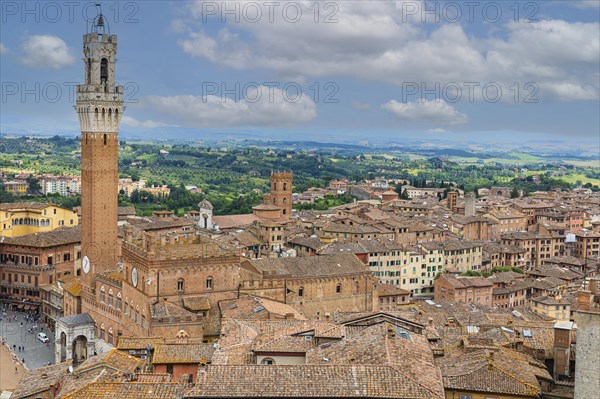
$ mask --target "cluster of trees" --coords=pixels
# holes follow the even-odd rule
[[[294,205],[294,208],[300,210],[326,210],[338,206],[345,204],[352,203],[356,199],[352,196],[347,194],[340,195],[326,195],[325,198],[315,200],[315,203],[306,203]]]
[[[492,268],[490,272],[486,271],[476,271],[470,270],[463,273],[460,275],[467,276],[479,276],[488,277],[495,273],[506,272],[510,271],[521,274],[524,274],[523,270],[517,267],[502,266],[498,266]]]
[[[134,190],[129,199],[120,192],[119,201],[120,206],[134,205],[139,215],[147,216],[151,215],[153,211],[166,209],[175,211],[180,217],[189,211],[197,208],[198,203],[207,198],[213,205],[215,215],[238,214],[251,213],[253,207],[261,203],[262,196],[253,192],[235,196],[227,195],[223,193],[214,193],[209,195],[197,193],[192,193],[182,185],[170,185],[170,195],[167,197],[160,197],[145,191]]]

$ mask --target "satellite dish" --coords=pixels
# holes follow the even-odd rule
[[[73,373],[73,366],[71,365],[69,365],[68,369],[68,373]]]

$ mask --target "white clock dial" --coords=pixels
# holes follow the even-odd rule
[[[138,281],[138,272],[136,267],[134,267],[131,273],[132,283],[134,287],[137,287]]]
[[[84,272],[84,273],[88,273],[90,270],[90,261],[88,257],[86,256],[84,256],[82,263],[82,268]]]

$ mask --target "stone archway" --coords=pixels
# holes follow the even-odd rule
[[[88,339],[83,335],[78,335],[73,341],[71,350],[73,362],[74,364],[78,364],[86,360],[88,356],[88,350],[87,352]]]
[[[87,314],[78,314],[59,318],[56,323],[55,336],[55,360],[57,363],[67,360],[73,359],[74,363],[80,362],[86,359],[94,353],[96,345],[96,329],[94,320]]]

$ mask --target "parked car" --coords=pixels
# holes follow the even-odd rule
[[[39,333],[38,333],[37,337],[41,342],[45,343],[49,341],[49,339],[47,335],[45,333],[41,332]]]

